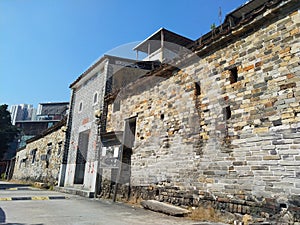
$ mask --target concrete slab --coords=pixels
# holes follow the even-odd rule
[[[56,191],[69,194],[82,196],[88,198],[94,198],[94,192],[91,192],[86,190],[78,189],[70,187],[54,187],[54,191]]]
[[[142,201],[141,204],[144,208],[149,209],[156,212],[160,212],[168,215],[177,216],[184,216],[190,213],[190,211],[173,205],[162,202],[161,202],[154,200],[144,200],[146,201]]]

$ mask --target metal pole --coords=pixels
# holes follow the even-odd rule
[[[119,151],[120,157],[120,161],[119,159],[120,164],[119,165],[118,172],[115,185],[114,189],[113,202],[117,201],[116,200],[118,185],[120,180],[122,168],[123,152],[123,144],[122,144]],[[124,139],[125,131],[123,135],[123,141]]]
[[[161,62],[163,62],[164,58],[164,37],[163,28],[161,31]]]
[[[148,44],[148,58],[150,55],[150,49],[151,51],[150,41]],[[149,60],[150,60],[150,59],[149,58]]]
[[[96,146],[96,155],[95,159],[97,160],[96,177],[95,188],[95,197],[100,194],[101,187],[100,180],[100,164],[101,140],[101,135],[100,137],[101,129],[101,114],[99,118],[97,116],[96,120],[97,129]],[[100,115],[96,115],[98,116]]]

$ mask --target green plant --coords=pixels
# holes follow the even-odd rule
[[[3,173],[1,175],[1,180],[5,180],[6,179],[6,175],[7,174]]]
[[[210,29],[213,30],[216,28],[216,24],[214,22],[212,25],[211,23]]]

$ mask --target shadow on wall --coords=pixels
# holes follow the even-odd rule
[[[5,223],[6,219],[6,217],[5,213],[1,207],[0,208],[0,224],[3,225],[26,225],[27,224],[22,223]],[[30,224],[32,225],[44,225],[42,224]],[[28,223],[27,225],[30,225]]]

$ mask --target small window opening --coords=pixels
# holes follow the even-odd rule
[[[59,142],[58,145],[58,150],[57,154],[60,155],[61,154],[62,146],[62,142]]]
[[[158,189],[156,191],[156,196],[159,196],[160,193]]]
[[[235,68],[229,69],[230,74],[229,78],[230,82],[230,84],[236,83],[238,79],[238,72],[237,67],[233,67]]]
[[[161,114],[160,117],[161,120],[164,120],[164,114]]]
[[[47,146],[48,146],[47,149],[47,154],[49,160],[51,154],[52,148],[52,143],[48,143]]]
[[[226,120],[230,119],[231,117],[231,111],[230,106],[228,106],[224,108],[224,115]]]
[[[118,99],[116,99],[113,104],[113,112],[121,111],[120,110],[120,100]]]
[[[93,103],[96,104],[98,100],[98,93],[95,93],[94,96]]]
[[[83,103],[81,102],[80,101],[79,108],[79,112],[81,112],[83,107]]]
[[[200,82],[195,82],[195,95],[197,96],[201,95],[201,93]]]
[[[31,161],[32,165],[34,163],[36,159],[36,155],[37,149],[33,149],[35,150],[32,150],[31,155],[32,153],[32,163]]]
[[[280,203],[280,208],[286,208],[284,209],[288,208],[287,204],[285,203]]]
[[[47,147],[46,162],[46,168],[49,168],[50,159],[52,148],[52,143],[48,143],[47,146],[49,147]]]

